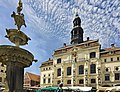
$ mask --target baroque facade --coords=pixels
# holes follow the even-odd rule
[[[84,32],[81,26],[81,20],[77,13],[73,22],[73,28],[71,32],[71,43],[70,45],[66,45],[64,42],[64,46],[54,51],[53,58],[51,61],[49,58],[49,60],[41,64],[40,68],[41,70],[41,74],[40,72],[41,77],[41,81],[40,85],[41,87],[54,86],[59,86],[62,82],[63,86],[87,86],[94,87],[97,89],[101,86],[108,86],[119,85],[120,83],[120,48],[114,46],[116,45],[112,44],[110,48],[107,48],[101,49],[101,46],[98,39],[96,40],[91,40],[90,41],[89,36],[86,41],[83,41],[83,34]],[[49,75],[50,73],[50,77]]]

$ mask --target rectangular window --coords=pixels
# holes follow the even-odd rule
[[[71,75],[71,67],[67,67],[67,75]]]
[[[105,74],[105,81],[110,81],[110,74]]]
[[[50,78],[48,78],[48,83],[50,83]]]
[[[61,63],[61,58],[57,59],[57,64],[60,63]]]
[[[57,70],[57,76],[61,76],[61,68],[60,68],[58,69]]]
[[[96,65],[95,64],[91,64],[90,67],[90,73],[96,73]]]
[[[119,61],[119,57],[117,57],[118,62]]]
[[[111,61],[113,61],[113,58],[111,58]]]
[[[67,80],[67,84],[71,84],[71,80]]]
[[[80,65],[79,68],[79,74],[84,74],[84,65]]]
[[[82,80],[81,78],[79,81],[79,84],[83,84],[84,82],[83,78]]]
[[[91,83],[96,83],[96,80],[95,79],[91,79]]]
[[[90,54],[90,58],[96,58],[96,52],[91,52]]]
[[[46,79],[43,79],[43,83],[46,83]]]
[[[0,82],[2,82],[2,77],[0,77]]]
[[[108,60],[104,59],[104,63],[105,62]]]
[[[120,80],[120,73],[115,73],[115,80]]]

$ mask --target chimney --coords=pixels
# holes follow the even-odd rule
[[[52,58],[49,58],[49,62],[51,59]]]
[[[66,43],[64,43],[64,47],[66,47]]]
[[[87,37],[87,41],[89,41],[89,37]]]
[[[115,45],[113,44],[111,44],[111,47],[115,47]]]

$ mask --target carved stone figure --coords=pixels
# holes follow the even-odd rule
[[[15,24],[15,26],[16,24],[19,31],[20,29],[23,24],[26,28],[26,26],[24,18],[24,14],[18,15],[14,12],[12,12],[14,13],[10,16],[14,18]]]
[[[18,6],[17,8],[17,12],[20,16],[20,12],[21,12],[23,8],[21,0],[19,0]]]

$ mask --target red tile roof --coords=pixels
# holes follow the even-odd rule
[[[26,72],[31,80],[35,81],[40,82],[40,76],[38,75],[27,72]]]
[[[105,48],[106,51],[116,50],[120,50],[120,48],[114,47],[110,47],[112,48]]]

